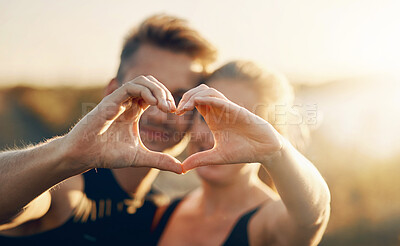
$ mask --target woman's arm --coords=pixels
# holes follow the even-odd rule
[[[259,162],[267,169],[273,180],[284,204],[284,213],[288,216],[282,216],[278,218],[274,229],[284,234],[291,230],[291,233],[317,231],[326,224],[330,213],[330,193],[326,183],[314,165],[275,130],[271,124],[242,107],[237,105],[230,101],[219,92],[205,85],[202,85],[187,92],[178,106],[177,113],[182,114],[196,107],[203,116],[214,136],[215,145],[212,149],[194,154],[183,162],[184,169],[189,170],[199,166],[208,165]]]
[[[326,183],[321,175],[312,163],[292,146],[289,141],[284,139],[281,150],[272,155],[269,159],[261,162],[263,166],[267,169],[274,182],[278,192],[286,209],[282,210],[282,216],[277,216],[275,223],[265,229],[275,232],[274,233],[279,239],[291,246],[295,242],[299,245],[313,245],[319,242],[329,219],[330,213],[330,192]],[[292,234],[292,238],[287,236]]]

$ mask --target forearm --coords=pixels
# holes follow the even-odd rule
[[[9,151],[0,153],[0,223],[11,218],[18,213],[30,202],[35,198],[56,184],[68,178],[84,171],[77,168],[73,168],[68,161],[64,149],[62,138],[57,138],[37,146],[21,150]]]
[[[263,164],[270,174],[275,184],[279,194],[287,209],[289,214],[295,222],[301,225],[312,225],[319,224],[329,216],[330,208],[330,194],[328,186],[318,171],[313,164],[293,147],[286,139],[284,146],[280,152]]]

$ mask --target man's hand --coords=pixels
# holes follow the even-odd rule
[[[141,115],[150,105],[156,106],[164,112],[174,112],[176,109],[174,100],[171,94],[164,85],[151,76],[140,76],[126,83],[106,97],[73,128],[64,138],[68,158],[72,164],[84,166],[88,169],[93,168],[153,167],[158,169],[171,171],[177,173],[182,173],[181,163],[176,159],[169,155],[148,150],[142,143],[140,139],[138,122]]]
[[[201,85],[184,94],[183,98],[178,106],[176,113],[181,114],[196,108],[204,118],[214,136],[215,143],[212,149],[194,154],[188,158],[183,163],[183,169],[186,171],[196,167],[205,165],[242,163],[265,162],[273,155],[281,150],[283,145],[282,137],[268,122],[247,110],[230,101],[222,94],[216,90],[205,85]]]

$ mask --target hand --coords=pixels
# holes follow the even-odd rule
[[[201,85],[186,92],[179,104],[176,113],[181,115],[196,108],[204,118],[214,136],[214,146],[212,149],[194,154],[187,158],[182,165],[185,171],[201,166],[207,165],[224,164],[264,162],[268,161],[272,156],[283,148],[283,138],[268,122],[247,110],[230,101],[222,94],[218,91],[205,85]]]
[[[171,171],[177,173],[182,173],[181,163],[176,159],[169,155],[148,150],[142,143],[139,132],[139,126],[138,122],[141,115],[150,105],[156,106],[164,112],[174,112],[176,109],[174,100],[171,94],[164,85],[151,76],[139,76],[133,80],[124,84],[119,88],[105,98],[90,112],[64,137],[65,145],[68,151],[68,158],[76,165],[82,165],[88,169],[97,167],[103,168],[146,167],[153,167],[158,169]]]

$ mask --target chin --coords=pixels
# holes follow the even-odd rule
[[[146,148],[153,151],[162,152],[168,149],[175,147],[177,144],[176,142],[172,142],[158,141],[143,141],[142,139],[142,141]]]
[[[224,164],[226,165],[221,165],[205,166],[196,168],[197,174],[201,180],[211,184],[218,185],[227,185],[231,184],[235,182],[251,170],[250,165],[246,164]]]
[[[226,166],[204,166],[196,168],[196,171],[200,179],[205,182],[218,185],[222,185],[226,183],[229,183],[229,180],[231,180],[233,174],[227,170]]]

